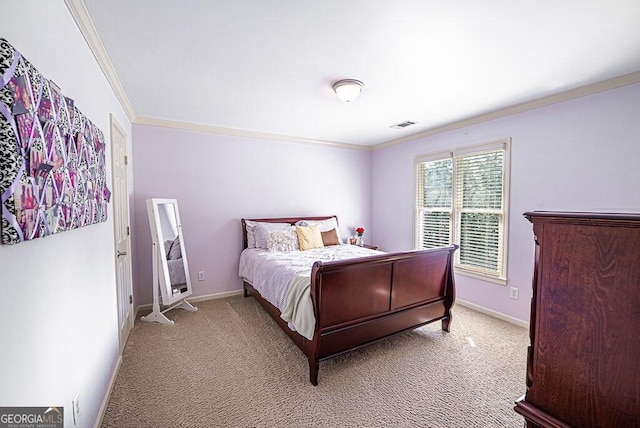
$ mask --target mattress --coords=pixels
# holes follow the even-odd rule
[[[315,317],[310,296],[310,275],[314,261],[321,261],[325,262],[350,259],[374,255],[383,254],[383,252],[352,245],[337,245],[303,251],[275,252],[262,249],[245,249],[241,254],[239,266],[239,275],[259,292],[261,296],[281,311],[281,318],[288,322],[290,328],[311,340],[315,329]]]

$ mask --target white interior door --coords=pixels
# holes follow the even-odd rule
[[[120,353],[122,352],[134,322],[131,264],[130,222],[129,207],[129,195],[127,181],[127,140],[125,132],[111,114],[111,135],[112,157],[113,187],[112,198],[114,211],[114,234],[116,254],[116,275]]]

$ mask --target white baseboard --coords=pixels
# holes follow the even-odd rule
[[[501,313],[484,307],[473,303],[458,299],[456,299],[455,303],[460,305],[474,310],[488,315],[493,317],[528,329],[529,327],[529,323],[521,320]]]
[[[102,425],[103,418],[110,399],[111,393],[115,384],[118,372],[122,362],[122,356],[119,354],[116,366],[112,373],[106,393],[104,397],[95,422],[94,428],[100,428]]]
[[[186,300],[190,302],[196,302],[216,299],[229,297],[243,294],[243,290],[237,290],[233,291],[215,293],[211,294],[192,297],[188,297]],[[145,304],[137,307],[136,312],[135,318],[137,319],[138,315],[138,311],[143,310],[152,310],[153,304]]]
[[[243,290],[235,290],[237,291],[232,291],[216,293],[194,297],[187,299],[191,302],[196,302],[216,299],[229,297],[243,294]]]

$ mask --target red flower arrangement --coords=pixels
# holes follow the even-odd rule
[[[354,229],[356,236],[354,240],[356,245],[361,246],[361,248],[364,244],[363,237],[364,231],[365,233],[365,228],[361,226],[359,226]]]

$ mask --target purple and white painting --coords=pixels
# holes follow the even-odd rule
[[[3,244],[14,244],[92,224],[106,221],[110,196],[106,183],[105,143],[103,133],[78,110],[73,100],[64,96],[59,87],[47,79],[9,43],[0,37],[0,160],[1,234]]]

